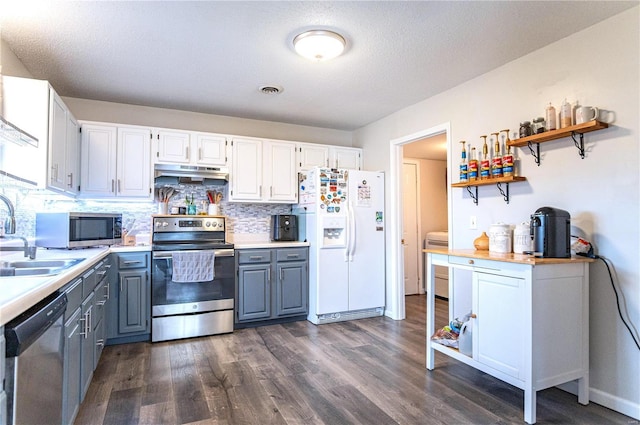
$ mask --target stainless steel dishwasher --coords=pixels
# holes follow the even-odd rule
[[[62,419],[63,346],[64,342],[63,315],[67,302],[65,293],[54,293],[5,325],[6,353],[6,386],[8,406],[7,418],[8,424],[47,424],[61,423]]]

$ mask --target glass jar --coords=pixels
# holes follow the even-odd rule
[[[544,132],[546,128],[545,125],[545,119],[541,117],[539,117],[533,120],[532,129],[533,134],[538,134]]]
[[[532,135],[532,131],[531,124],[528,120],[524,122],[520,123],[520,128],[519,132],[520,134],[520,138],[522,138],[527,137]]]

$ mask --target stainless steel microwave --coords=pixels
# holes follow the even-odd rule
[[[48,212],[36,214],[36,246],[50,248],[79,248],[117,244],[122,242],[122,214],[73,212]]]

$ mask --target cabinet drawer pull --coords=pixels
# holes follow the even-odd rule
[[[469,261],[468,259],[468,264],[472,264],[471,265],[475,264],[474,261],[475,260],[470,259]]]
[[[250,256],[249,259],[252,260],[262,260],[263,258],[263,256]]]
[[[138,264],[142,263],[142,261],[136,260],[127,260],[122,262],[126,265]]]
[[[473,312],[470,316],[470,318],[474,318],[473,319],[477,318],[477,315],[474,313]]]

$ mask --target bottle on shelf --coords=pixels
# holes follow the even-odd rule
[[[477,181],[479,176],[479,165],[476,154],[476,148],[471,146],[470,152],[470,156],[468,162],[468,179],[471,183],[471,181]]]
[[[462,149],[460,167],[460,182],[467,182],[468,180],[468,166],[465,147],[465,141],[459,141],[462,145]]]
[[[491,133],[494,139],[494,150],[492,159],[491,164],[491,174],[493,178],[499,178],[503,176],[502,163],[502,157],[500,148],[499,133],[498,132],[494,133]]]
[[[567,102],[566,98],[565,98],[561,106],[560,113],[560,128],[564,128],[572,125],[572,113],[571,104]]]
[[[489,179],[491,176],[491,162],[488,156],[488,147],[486,141],[487,135],[479,136],[484,139],[482,150],[482,157],[480,161],[480,179],[483,180]]]
[[[557,128],[556,123],[556,111],[555,109],[550,102],[545,111],[546,112],[545,121],[545,127],[546,131],[554,130]]]
[[[576,114],[577,110],[580,106],[578,100],[577,100],[573,103],[572,108],[572,112],[571,116],[572,120],[572,124],[577,124],[576,118]]]
[[[506,151],[502,158],[502,168],[503,176],[506,177],[514,176],[514,158],[511,152],[511,146],[509,146],[509,129],[501,130],[501,136],[504,132],[504,143]]]

